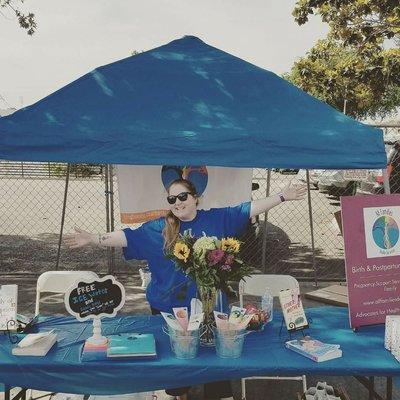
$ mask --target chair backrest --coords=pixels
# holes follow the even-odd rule
[[[261,274],[256,274],[245,278],[239,282],[239,289],[240,301],[243,305],[243,295],[248,294],[246,295],[262,296],[265,292],[266,288],[268,287],[271,295],[275,297],[279,296],[279,292],[283,289],[295,289],[299,291],[299,284],[297,280],[293,277],[289,275]]]
[[[57,293],[62,294],[66,292],[68,288],[72,286],[77,280],[81,279],[85,281],[90,281],[98,278],[97,274],[91,271],[47,271],[40,275],[37,281],[35,315],[39,314],[40,302],[40,296],[41,292]]]

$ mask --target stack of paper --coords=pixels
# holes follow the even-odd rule
[[[12,355],[25,356],[45,356],[51,348],[57,341],[57,334],[52,331],[48,332],[45,332],[26,335],[12,350]]]

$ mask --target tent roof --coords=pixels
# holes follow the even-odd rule
[[[130,164],[143,165],[199,165],[245,167],[332,168],[382,168],[386,166],[386,158],[381,131],[355,121],[302,91],[276,75],[209,45],[195,37],[187,36],[155,49],[97,68],[36,103],[0,120],[0,159],[16,160]]]

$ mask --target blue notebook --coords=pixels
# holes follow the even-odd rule
[[[126,357],[154,358],[157,356],[154,335],[146,333],[132,333],[128,334],[122,334],[109,336],[109,341],[107,351],[107,358]]]

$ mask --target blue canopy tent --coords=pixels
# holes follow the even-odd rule
[[[155,49],[97,68],[36,103],[0,120],[0,159],[18,161],[49,161],[56,162],[149,165],[198,165],[238,167],[323,169],[386,168],[386,158],[382,131],[355,121],[316,99],[274,74],[211,46],[195,37],[187,36]],[[62,221],[57,263],[58,264],[63,225]],[[63,216],[65,211],[66,197],[65,193]]]
[[[198,165],[272,168],[328,168],[335,169],[358,168],[386,168],[386,158],[383,139],[381,131],[353,120],[297,88],[276,75],[211,46],[194,37],[188,36],[160,47],[98,68],[34,104],[0,120],[0,159],[10,160],[149,165]]]

